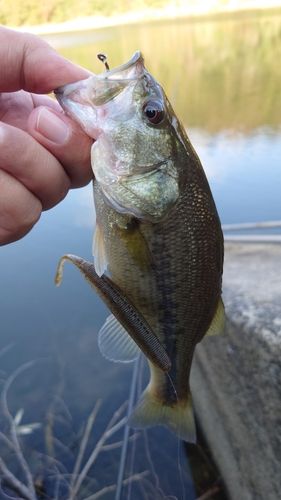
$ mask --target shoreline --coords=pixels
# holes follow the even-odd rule
[[[86,30],[99,29],[125,25],[135,24],[141,22],[145,22],[164,21],[183,18],[190,21],[213,20],[220,19],[224,17],[233,17],[241,15],[264,15],[266,14],[273,15],[274,13],[281,14],[281,0],[272,0],[268,2],[262,1],[257,5],[253,5],[252,2],[244,2],[246,4],[235,7],[232,5],[216,8],[204,7],[198,8],[174,7],[170,6],[160,9],[151,9],[147,8],[142,10],[113,15],[112,17],[106,16],[88,16],[70,20],[59,23],[50,23],[38,25],[25,25],[18,27],[10,27],[13,29],[23,32],[27,32],[38,35],[44,35],[74,32]]]

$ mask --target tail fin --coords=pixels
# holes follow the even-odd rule
[[[183,401],[179,401],[173,406],[164,405],[162,402],[155,398],[153,394],[147,389],[146,389],[141,397],[140,401],[129,419],[129,425],[135,428],[144,428],[159,425],[163,425],[167,427],[181,439],[192,443],[196,443],[196,431],[191,401],[191,397],[187,400]]]

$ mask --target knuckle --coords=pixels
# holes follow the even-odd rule
[[[34,203],[33,208],[21,213],[21,217],[16,218],[14,215],[13,221],[9,223],[9,218],[5,225],[0,226],[0,245],[8,244],[18,240],[25,236],[33,227],[38,221],[41,215],[42,208],[39,200],[38,203]]]
[[[27,206],[19,213],[14,225],[13,229],[13,233],[17,236],[17,239],[28,233],[37,222],[40,218],[42,210],[42,206],[40,202],[36,197],[32,197],[29,201]]]
[[[81,131],[72,135],[71,143],[71,147],[68,154],[63,163],[65,169],[71,181],[71,187],[81,187],[85,185],[90,181],[93,176],[91,165],[91,149],[92,141],[85,133]],[[74,153],[71,154],[70,150]]]
[[[81,170],[77,175],[73,173],[72,177],[71,178],[71,187],[74,188],[78,188],[82,187],[86,185],[90,182],[93,177],[93,174],[90,169],[83,169],[85,170]]]
[[[21,228],[24,232],[26,230],[28,231],[37,223],[40,218],[42,210],[42,206],[40,202],[37,198],[33,197],[32,203],[23,215],[22,217],[21,224]]]
[[[47,210],[53,207],[63,200],[66,196],[71,186],[71,182],[68,176],[64,174],[65,175],[60,175],[60,177],[56,179],[55,188],[53,188],[51,192],[48,189],[48,196],[45,195],[41,200],[42,202],[43,210]]]

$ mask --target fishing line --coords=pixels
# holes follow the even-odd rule
[[[140,396],[142,392],[142,382],[144,363],[144,357],[140,355],[139,370],[139,374],[136,385],[136,390],[135,399],[139,400]],[[129,476],[134,473],[133,472],[134,468],[134,464],[136,449],[136,440],[134,440],[132,444],[132,448],[130,465]],[[132,483],[129,483],[127,491],[127,500],[131,500],[132,488]]]
[[[148,435],[147,431],[143,428],[143,433],[145,449],[147,460],[149,464],[152,475],[154,479],[154,486],[155,490],[154,495],[156,492],[157,496],[156,499],[169,500],[178,500],[177,497],[169,495],[166,497],[165,493],[161,487],[158,474],[157,474],[150,451]],[[180,439],[178,436],[177,441],[177,464],[180,478],[180,482],[182,491],[182,498],[179,500],[185,500],[186,498],[183,479],[182,469],[180,459]],[[171,376],[167,373],[166,374],[167,376],[175,395],[177,403],[179,401],[176,389],[172,380]]]
[[[130,477],[133,475],[134,469],[134,464],[136,449],[136,439],[134,439],[132,443],[131,455],[130,466],[128,473],[128,477]],[[129,500],[131,499],[132,489],[132,482],[129,482],[127,489],[127,500]]]
[[[122,486],[123,481],[124,477],[126,457],[127,457],[128,444],[130,429],[127,423],[124,430],[123,443],[121,453],[120,462],[117,481],[117,486],[115,496],[115,500],[121,500]],[[137,379],[140,363],[140,354],[134,364],[132,379],[130,390],[128,405],[127,415],[128,419],[132,412],[135,398],[136,391]]]
[[[177,463],[179,474],[181,491],[182,493],[182,500],[186,500],[186,491],[184,483],[183,473],[181,459],[181,441],[179,437],[177,437]]]
[[[162,499],[166,497],[165,496],[160,487],[159,477],[158,476],[155,469],[151,455],[149,445],[148,434],[146,429],[143,429],[142,432],[143,437],[146,456],[147,459],[151,470],[152,476],[154,477],[155,485],[155,489],[159,491],[162,497]],[[138,380],[138,398],[139,398],[143,390],[142,384],[144,364],[144,360],[142,357],[141,363],[141,367],[140,376]]]
[[[155,485],[154,485],[156,492],[160,494],[161,500],[165,500],[167,498],[162,490],[160,486],[159,479],[154,466],[149,447],[147,431],[144,429],[142,429],[142,433],[144,441],[145,452],[151,471],[153,478],[154,476]],[[137,359],[139,360],[138,375],[136,383],[136,388],[134,392],[134,399],[139,399],[143,391],[142,382],[144,366],[144,359],[142,355]],[[133,473],[134,463],[136,448],[136,442],[134,439],[132,447],[132,452],[130,468],[128,478]],[[132,490],[132,483],[129,483],[128,487],[127,500],[131,500]],[[147,499],[146,492],[147,491],[143,490],[143,493]],[[135,384],[134,380],[132,380],[132,385]],[[129,407],[128,409],[128,415],[129,413]],[[153,493],[155,494],[155,490]],[[155,498],[159,498],[158,496]],[[131,387],[132,392],[132,386]]]
[[[173,496],[170,495],[166,496],[166,495],[162,488],[161,489],[159,478],[155,469],[151,455],[149,447],[148,434],[146,430],[143,430],[145,445],[145,449],[147,457],[147,459],[151,468],[152,475],[154,476],[155,484],[154,486],[157,494],[156,500],[178,500],[177,496],[171,495]],[[183,500],[185,499],[181,499],[179,500]],[[154,494],[155,496],[155,491]],[[160,496],[157,495],[159,494]]]
[[[186,490],[185,488],[183,474],[183,470],[181,460],[181,440],[179,436],[177,436],[177,465],[179,474],[180,484],[182,495],[182,500],[186,500]],[[174,392],[176,399],[176,400],[178,404],[179,400],[175,386],[171,377],[168,372],[166,374],[168,379]],[[180,421],[179,426],[179,431],[180,429],[181,424],[182,425]]]
[[[146,430],[143,430],[144,439],[145,445],[145,449],[148,462],[151,468],[151,471],[154,478],[156,491],[160,494],[162,500],[166,500],[166,497],[163,490],[161,489],[160,484],[159,478],[155,469],[151,455],[149,447],[148,435]]]
[[[141,390],[141,376],[143,369],[143,361],[141,356],[138,357],[134,364],[128,404],[127,414],[128,419],[133,410],[134,403],[136,396],[140,394]],[[126,461],[128,450],[130,427],[126,424],[124,429],[122,449],[120,459],[120,463],[118,472],[117,485],[115,496],[115,500],[121,500],[123,482],[124,478]],[[160,486],[159,478],[156,472],[150,452],[148,440],[147,432],[143,429],[144,443],[148,462],[150,466],[151,472],[154,478],[156,492],[161,495],[163,499],[167,498]],[[186,493],[184,484],[182,464],[181,463],[181,441],[179,437],[177,439],[177,463],[182,494],[181,500],[186,500]],[[136,444],[134,441],[132,449],[131,467],[129,473],[133,473],[134,461],[136,448]],[[177,403],[179,401],[176,389],[171,377],[167,372],[167,376],[175,395]],[[127,500],[130,500],[132,491],[132,487],[130,484],[127,496]]]

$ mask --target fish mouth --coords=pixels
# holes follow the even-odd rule
[[[140,69],[144,67],[144,59],[142,55],[141,51],[136,51],[132,56],[129,61],[110,70],[107,70],[97,76],[97,78],[101,78],[110,79],[112,76],[114,80],[116,77],[120,73],[124,73],[138,65]],[[127,78],[130,79],[136,79],[134,78]],[[123,78],[121,79],[124,79],[124,75]]]
[[[107,70],[97,75],[93,74],[84,80],[68,84],[55,89],[54,93],[57,98],[66,97],[77,90],[77,89],[81,88],[81,84],[86,87],[88,81],[93,79],[104,80],[125,80],[132,81],[137,79],[141,77],[144,71],[144,60],[142,55],[140,51],[136,51],[133,55],[129,61],[110,70]]]
[[[58,100],[63,97],[66,97],[81,89],[81,87],[86,87],[86,82],[93,77],[89,77],[87,78],[79,81],[64,85],[55,89],[53,91],[55,95]]]
[[[140,51],[136,51],[133,55],[130,60],[125,63],[110,70],[107,70],[97,75],[93,74],[86,79],[64,85],[54,90],[55,97],[64,110],[68,113],[71,107],[76,103],[82,106],[100,106],[105,104],[116,96],[132,83],[137,81],[143,77],[145,73],[144,60]],[[75,110],[73,116],[75,120]]]

